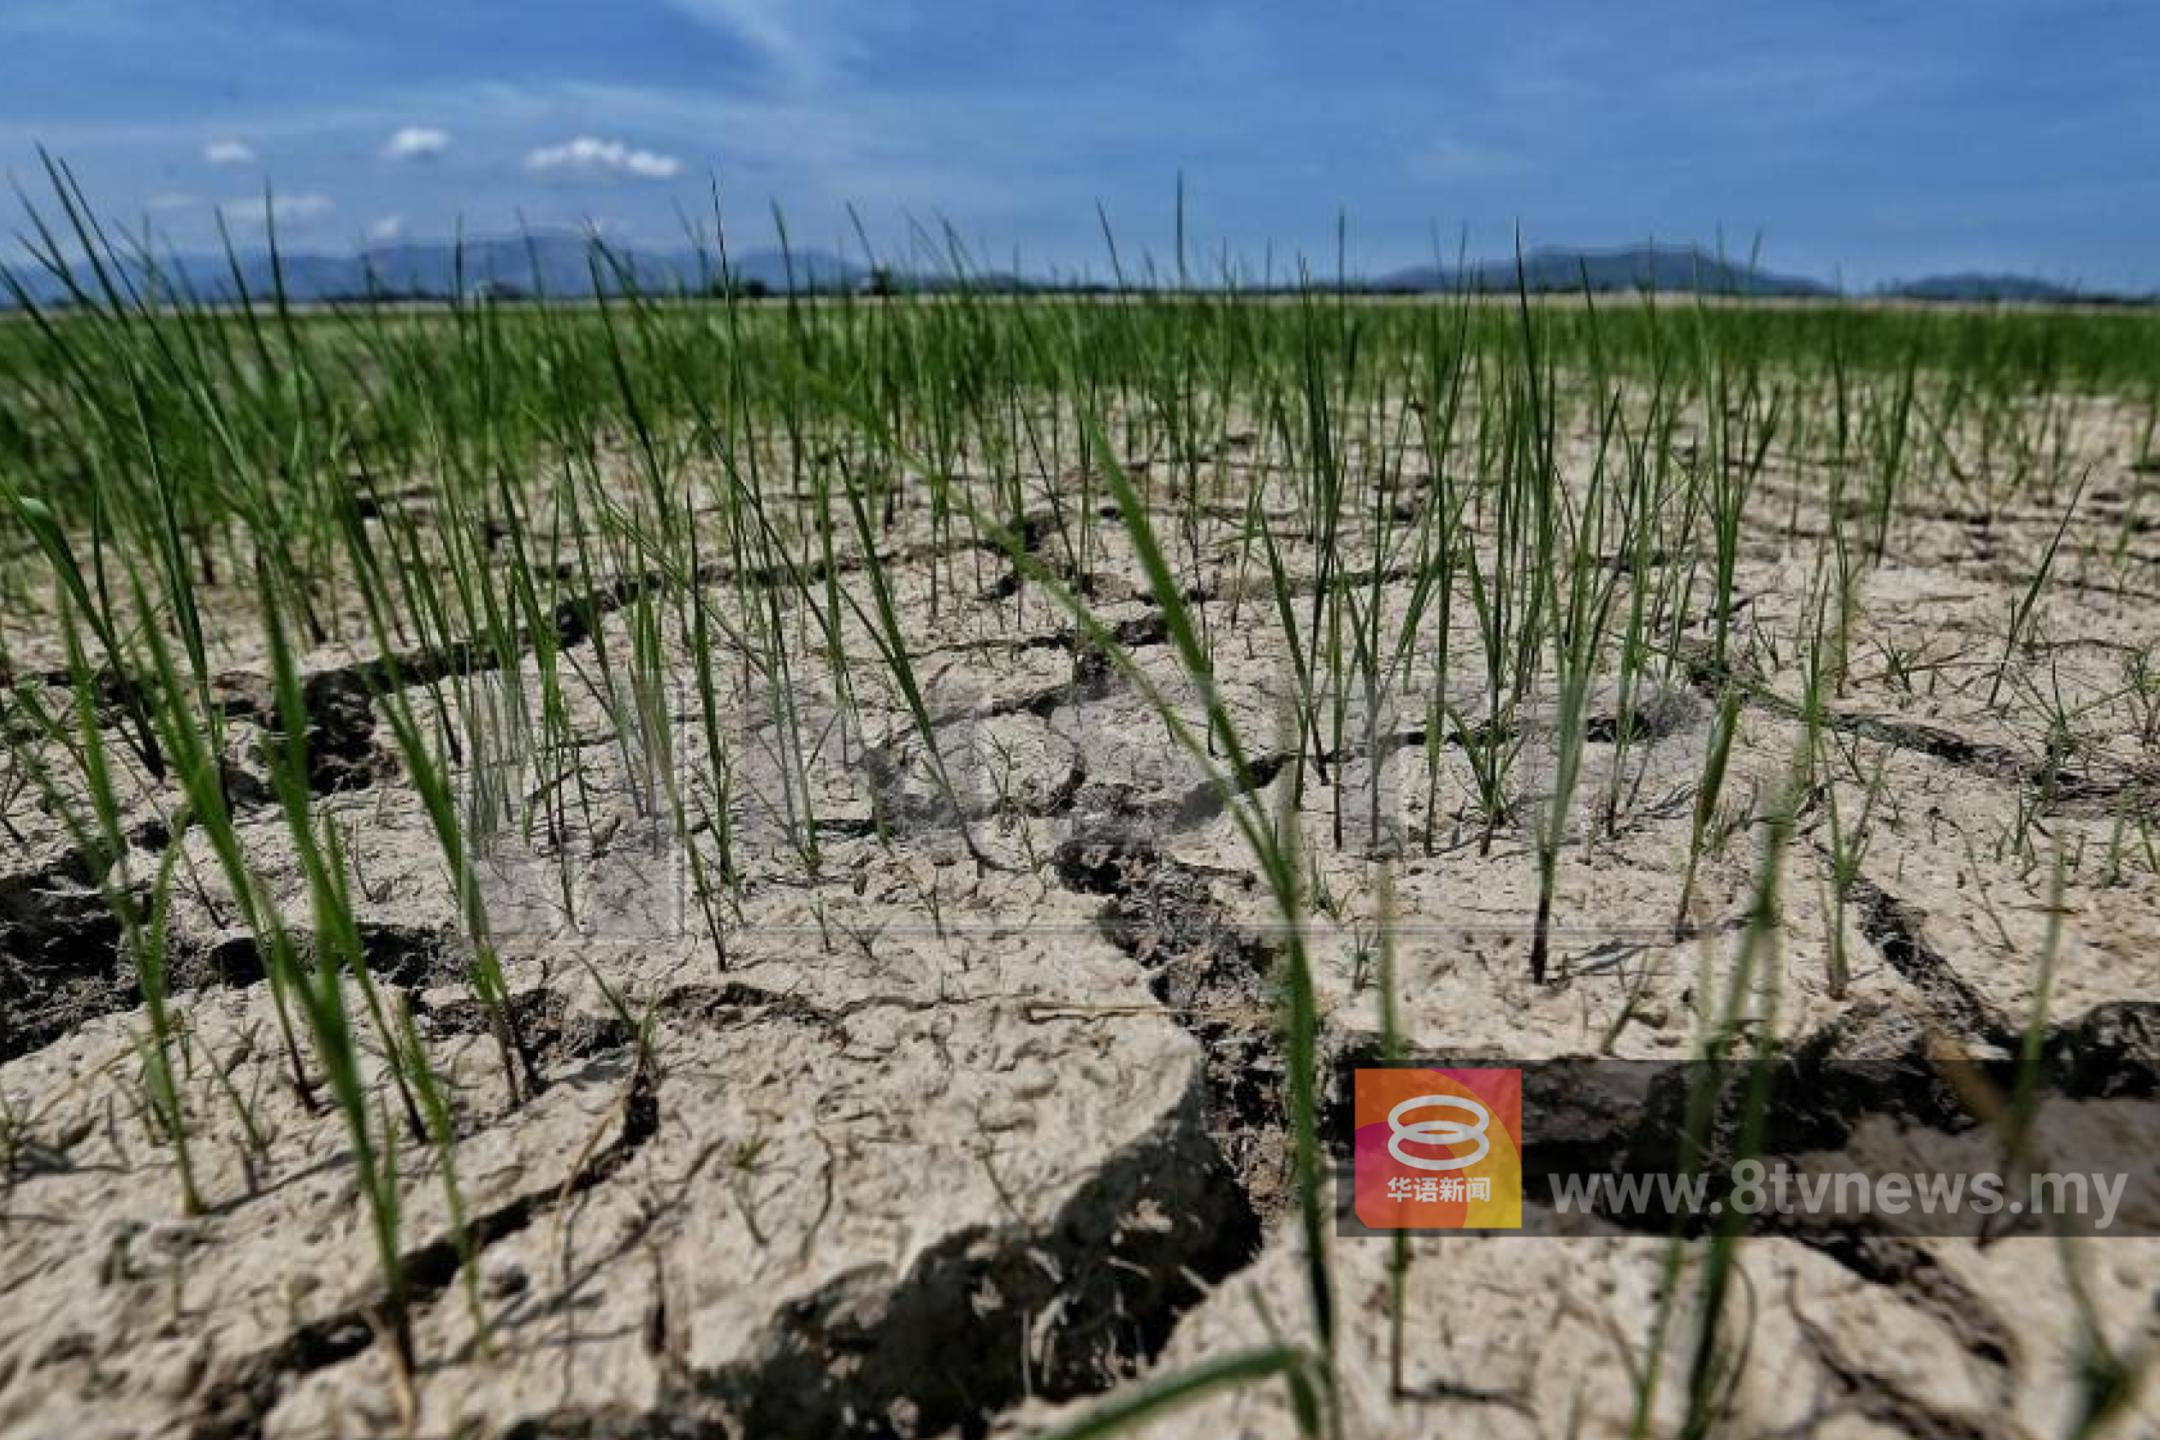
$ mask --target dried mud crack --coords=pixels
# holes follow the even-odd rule
[[[72,852],[44,868],[0,880],[0,1061],[27,1055],[65,1038],[90,1020],[135,1010],[144,999],[121,930],[83,856]],[[462,976],[455,935],[443,931],[362,921],[356,925],[362,962],[375,977],[408,992]],[[169,937],[166,984],[175,996],[214,987],[242,989],[265,979],[264,962],[252,937]],[[304,955],[311,950],[312,934],[297,926],[290,932]]]
[[[1931,1252],[1910,1240],[1853,1231],[1816,1232],[1801,1237],[1813,1250],[1832,1259],[1851,1274],[1895,1293],[1899,1299],[1926,1312],[1950,1333],[1968,1355],[2007,1378],[2022,1356],[2015,1323],[1951,1273]]]
[[[2127,766],[2091,756],[2082,770],[2070,768],[2071,755],[2053,754],[2036,760],[2005,744],[1980,740],[1943,726],[1825,706],[1817,718],[1831,732],[1917,755],[1996,784],[2031,790],[2049,811],[2075,815],[2102,815],[2150,804],[2160,791],[2160,778],[2150,766]],[[1744,703],[1788,722],[1806,721],[1806,708],[1772,688],[1762,677],[1746,667],[1718,664],[1705,641],[1684,642],[1679,656],[1689,683],[1700,696],[1715,702],[1726,683],[1739,683]]]
[[[0,1060],[15,1058],[56,1040],[89,1017],[131,1007],[139,1001],[133,976],[122,956],[122,930],[100,890],[89,860],[71,853],[43,867],[0,877]]]
[[[1804,1312],[1796,1295],[1789,1293],[1783,1298],[1810,1352],[1837,1385],[1837,1395],[1817,1401],[1807,1422],[1811,1430],[1850,1414],[1913,1440],[2023,1440],[2025,1432],[2012,1421],[1947,1411],[1912,1393],[1904,1383],[1875,1371],[1848,1354],[1829,1330]]]
[[[1272,957],[1265,946],[1232,926],[1211,894],[1213,877],[1169,858],[1113,825],[1101,833],[1080,833],[1062,844],[1054,860],[1059,879],[1075,891],[1107,897],[1098,922],[1103,934],[1146,972],[1150,990],[1205,1050],[1210,1131],[1259,1215],[1272,1218],[1290,1205],[1288,1146],[1282,1092],[1284,1074],[1267,974]]]
[[[666,1413],[723,1415],[743,1426],[737,1433],[786,1439],[834,1435],[985,1434],[991,1418],[1029,1395],[1055,1400],[1102,1392],[1157,1353],[1184,1307],[1252,1257],[1260,1239],[1255,1218],[1200,1124],[1173,1121],[1106,1162],[1046,1226],[957,1230],[919,1257],[891,1289],[875,1270],[848,1276],[782,1307],[753,1359],[693,1377],[661,1407]],[[1047,1316],[1057,1317],[1051,1343],[1038,1351],[1014,1341]]]
[[[1199,1066],[1180,1098],[1128,1143],[1097,1161],[1051,1212],[948,1228],[898,1272],[868,1261],[781,1302],[724,1364],[672,1358],[688,1323],[669,1303],[676,1281],[655,1277],[647,1323],[651,1352],[665,1360],[660,1388],[647,1404],[531,1410],[504,1433],[530,1436],[665,1433],[774,1436],[984,1434],[996,1416],[1028,1397],[1059,1399],[1094,1394],[1121,1382],[1158,1351],[1183,1311],[1257,1252],[1260,1220],[1215,1141]],[[838,1056],[853,1050],[856,1026],[952,1013],[954,1005],[907,995],[862,995],[836,1005],[736,982],[678,986],[657,1001],[651,1067],[625,1048],[600,1049],[583,1072],[599,1079],[628,1067],[611,1134],[564,1184],[522,1194],[473,1217],[474,1263],[487,1271],[495,1254],[568,1205],[649,1188],[674,1161],[634,1162],[643,1154],[695,1155],[670,1189],[715,1164],[712,1142],[697,1139],[711,1085],[697,1057],[709,1043],[777,1056],[795,1033]],[[309,1322],[206,1386],[188,1434],[198,1440],[286,1433],[271,1417],[303,1381],[368,1355],[381,1317],[364,1304]],[[560,1062],[626,1037],[565,1014],[559,995],[528,993],[523,1011],[535,1034],[561,1035],[547,1057]],[[462,1256],[448,1237],[408,1253],[404,1261],[416,1311],[447,1315]],[[574,1312],[583,1282],[565,1277],[520,1304],[519,1329]],[[662,1210],[576,1267],[594,1278],[635,1261],[641,1235],[661,1221]],[[431,1031],[458,1034],[478,1023],[451,1006],[429,1013]],[[687,1208],[665,1223],[678,1229],[693,1217]],[[1059,1020],[1063,1028],[1119,1022]]]
[[[387,1321],[378,1302],[342,1310],[299,1327],[273,1348],[243,1360],[231,1372],[208,1382],[187,1432],[192,1440],[248,1440],[261,1435],[264,1421],[284,1391],[297,1380],[364,1352]],[[552,1190],[523,1193],[503,1204],[469,1218],[469,1240],[476,1254],[518,1233],[614,1176],[657,1133],[659,1121],[655,1075],[641,1054],[625,1051],[595,1062],[595,1074],[628,1068],[610,1139],[589,1154],[564,1184]],[[446,1236],[405,1254],[401,1263],[411,1305],[419,1309],[434,1303],[449,1290],[465,1260],[456,1237]]]
[[[1924,914],[1864,876],[1854,880],[1849,894],[1859,908],[1861,929],[1889,964],[1915,988],[1941,1028],[1953,1037],[2006,1048],[2013,1042],[2014,1028],[1987,1003],[1924,936]]]

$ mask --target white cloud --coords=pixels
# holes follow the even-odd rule
[[[427,159],[440,155],[450,147],[450,137],[444,130],[425,126],[407,126],[397,130],[385,143],[382,153],[385,158],[398,161]]]
[[[796,80],[813,80],[831,67],[834,58],[815,33],[807,33],[802,21],[809,6],[800,6],[788,0],[671,0],[674,8],[701,23],[723,31],[755,51],[772,66]],[[831,33],[813,22],[810,32]]]
[[[200,203],[198,196],[180,191],[161,191],[150,196],[146,203],[146,208],[154,212],[170,212],[192,208]]]
[[[872,7],[855,0],[665,0],[673,10],[739,44],[758,69],[760,78],[773,88],[798,94],[831,90],[851,72],[861,72],[882,53],[889,39],[916,28],[921,18],[916,0],[886,0]]]
[[[404,218],[400,215],[392,214],[379,217],[368,225],[365,238],[371,243],[381,244],[396,241],[404,234]]]
[[[218,139],[205,144],[202,154],[205,163],[216,166],[243,166],[253,164],[256,158],[255,153],[250,146],[236,139]]]
[[[275,194],[270,199],[267,218],[273,219],[280,225],[301,224],[324,217],[336,208],[329,197],[316,193]],[[228,221],[258,225],[266,223],[266,207],[262,196],[227,201],[220,206],[220,212]]]
[[[534,149],[524,158],[525,169],[534,172],[562,171],[586,174],[616,174],[659,180],[672,178],[682,170],[682,162],[673,156],[627,146],[623,142],[580,135],[562,144]]]
[[[819,224],[843,233],[849,226],[843,205],[916,214],[930,196],[943,212],[967,216],[973,224],[1052,214],[1061,234],[1070,215],[1091,216],[1097,191],[1085,175],[1059,157],[1111,142],[1141,147],[1160,135],[1161,115],[1151,110],[1089,107],[1045,111],[1031,94],[964,88],[934,95],[890,95],[865,87],[845,87],[829,99],[804,100],[657,87],[586,84],[562,87],[554,103],[568,112],[618,115],[621,125],[658,136],[726,136],[721,147],[730,196],[764,193],[784,195],[792,218],[817,212]]]

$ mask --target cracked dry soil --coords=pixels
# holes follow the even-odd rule
[[[153,783],[133,795],[124,870],[86,853],[20,800],[0,884],[0,1087],[7,1099],[0,1212],[0,1432],[13,1436],[295,1437],[329,1435],[542,1436],[1020,1435],[1079,1413],[1095,1396],[1303,1323],[1278,1030],[1280,923],[1218,792],[1119,671],[1027,586],[987,585],[928,604],[933,569],[994,570],[988,549],[944,541],[896,546],[890,572],[920,649],[949,795],[895,699],[863,695],[857,723],[805,686],[803,706],[824,730],[800,812],[778,804],[777,710],[744,669],[729,700],[741,752],[736,888],[719,924],[696,912],[679,847],[641,839],[637,756],[598,696],[576,713],[578,778],[601,812],[575,857],[502,843],[496,936],[540,1087],[514,1095],[467,989],[458,909],[371,696],[392,677],[452,715],[513,690],[534,662],[475,642],[395,658],[330,648],[307,657],[313,801],[351,847],[364,956],[377,986],[413,1013],[453,1096],[462,1224],[428,1145],[404,1148],[401,1244],[419,1362],[409,1417],[380,1336],[383,1298],[339,1120],[289,1078],[270,989],[198,831],[172,832]],[[1414,1049],[1460,1057],[1681,1059],[1726,969],[1758,855],[1745,807],[1698,877],[1687,925],[1672,924],[1716,677],[1681,651],[1654,726],[1636,721],[1625,823],[1571,849],[1560,876],[1552,982],[1530,982],[1525,930],[1537,869],[1518,826],[1481,845],[1460,735],[1381,717],[1303,776],[1280,741],[1253,757],[1254,797],[1303,821],[1332,1145],[1351,1067],[1379,1047],[1373,963],[1381,856],[1391,866],[1401,1019]],[[1858,683],[1824,720],[1895,796],[1844,914],[1851,976],[1831,984],[1820,819],[1803,820],[1780,924],[1778,1029],[1810,1097],[1774,1117],[1773,1149],[1877,1127],[1950,1136],[1971,1125],[1931,1068],[1944,1051],[1999,1062],[2027,1028],[2048,876],[2002,843],[2031,820],[2102,847],[2123,808],[2151,803],[2151,761],[2104,739],[2066,751],[1962,691],[1923,698]],[[2009,1437],[2058,1433],[2076,1392],[2076,1320],[2052,1247],[1797,1229],[1744,1245],[1746,1365],[1732,1379],[1732,1433]],[[1674,1280],[1663,1236],[1588,1222],[1562,1238],[1418,1237],[1406,1297],[1407,1373],[1389,1375],[1387,1244],[1343,1239],[1332,1248],[1345,1424],[1357,1436],[1626,1434],[1645,1321]],[[2043,1031],[2044,1070],[2071,1102],[2152,1095],[2160,1072],[2160,880],[2078,873]],[[141,884],[176,847],[172,981],[205,1214],[178,1216],[170,1163],[134,1083],[142,1002],[99,882]],[[2017,582],[1971,554],[1962,522],[1918,516],[1866,619],[1886,631],[1928,623],[1912,597],[1951,589],[1988,615]],[[1189,600],[1219,617],[1221,692],[1245,735],[1279,735],[1289,656],[1221,572],[1193,576]],[[1727,794],[1755,798],[1778,782],[1801,723],[1775,643],[1753,651]],[[1656,1169],[1673,1122],[1657,1105],[1585,1092],[1546,1097],[1581,1123],[1572,1162]],[[1084,577],[1115,639],[1162,692],[1192,704],[1161,613],[1136,569]],[[2085,1276],[2092,1314],[2119,1339],[2151,1324],[2160,1244],[2125,1239],[2094,1248]],[[305,883],[268,790],[230,764],[240,835],[273,892],[305,915]],[[1748,631],[1795,626],[1793,527],[1763,527],[1742,558]],[[1218,1395],[1143,1434],[1295,1435],[1287,1394],[1267,1387]],[[552,608],[553,641],[572,651],[612,635],[659,576],[629,575]],[[220,681],[231,734],[275,722],[260,664]],[[2136,599],[2089,595],[2077,620],[2086,633],[2135,639],[2151,612]],[[1299,593],[1353,582],[1402,605],[1415,575],[1342,576],[1295,549]],[[1604,793],[1619,722],[1593,714],[1584,793]],[[776,578],[715,567],[695,583],[739,600]],[[573,914],[535,894],[572,872]],[[860,590],[863,569],[843,555],[830,578]]]

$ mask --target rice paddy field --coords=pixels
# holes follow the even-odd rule
[[[674,299],[403,309],[149,303],[117,265],[0,324],[0,1423],[8,1436],[2022,1436],[2149,1435],[2160,1241],[1670,1229],[1586,1220],[1565,1235],[1346,1235],[1344,1091],[1359,1060],[1414,1052],[1509,1062],[1806,1056],[1821,1086],[1757,1104],[1756,1129],[1830,1105],[1934,1134],[1912,1095],[1835,1086],[1845,1062],[1978,1060],[2015,1094],[2150,1095],[2160,1059],[2160,316],[2140,310],[1962,310],[1574,295],[1372,301],[1336,292]]]

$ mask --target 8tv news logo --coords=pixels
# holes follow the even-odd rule
[[[1520,1069],[1468,1068],[1360,1068],[1354,1074],[1353,1192],[1355,1213],[1362,1224],[1374,1230],[1465,1230],[1520,1229],[1522,1221],[1522,1082]]]

